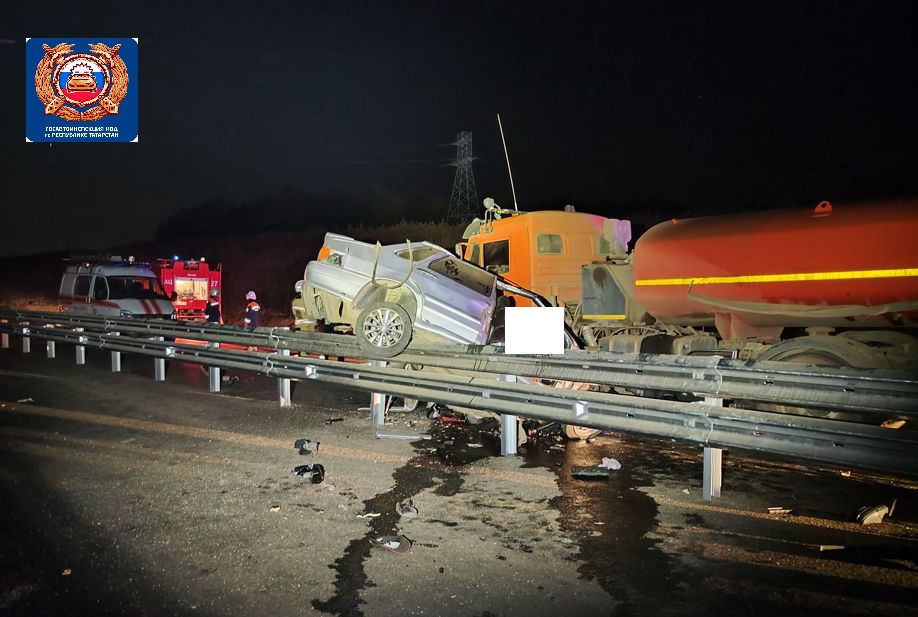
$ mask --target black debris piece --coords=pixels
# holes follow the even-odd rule
[[[336,422],[342,422],[345,420],[342,418],[330,418],[325,420],[325,424],[328,425],[332,424]]]
[[[325,478],[325,472],[324,467],[320,464],[308,464],[296,467],[293,471],[294,475],[311,478],[312,483],[317,484],[324,482]]]

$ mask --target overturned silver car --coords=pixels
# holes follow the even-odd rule
[[[295,285],[306,318],[341,331],[353,330],[362,348],[380,357],[392,357],[404,350],[412,338],[424,337],[464,344],[486,344],[492,333],[492,320],[497,304],[498,290],[512,288],[487,271],[462,260],[446,249],[427,242],[383,246],[364,243],[342,235],[328,233],[318,259],[307,264],[304,279]]]

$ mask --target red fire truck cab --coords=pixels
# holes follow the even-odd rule
[[[181,260],[176,257],[172,259],[160,259],[159,264],[159,277],[167,294],[173,298],[178,320],[202,322],[206,319],[204,313],[211,288],[221,288],[221,263],[214,268],[203,260]],[[220,299],[222,313],[222,293]]]

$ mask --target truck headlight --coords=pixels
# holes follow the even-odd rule
[[[123,317],[128,318],[132,318],[133,316],[132,312],[122,309],[120,311],[120,316]]]

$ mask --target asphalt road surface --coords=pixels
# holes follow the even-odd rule
[[[111,374],[108,354],[88,349],[86,366],[75,365],[73,347],[59,344],[55,360],[45,357],[44,343],[33,341],[31,354],[24,355],[14,337],[12,349],[0,350],[0,615],[363,615],[370,616],[707,615],[918,615],[918,485],[911,481],[725,452],[723,497],[708,503],[701,499],[702,450],[672,442],[617,435],[598,436],[593,442],[566,442],[549,434],[525,445],[519,457],[500,457],[496,427],[430,420],[425,413],[398,414],[387,430],[415,431],[431,438],[415,441],[377,439],[370,425],[366,395],[313,382],[294,383],[293,407],[278,407],[276,380],[250,375],[212,395],[200,366],[169,364],[166,382],[154,382],[152,359],[125,355],[123,373]],[[618,459],[623,467],[609,479],[588,481],[571,478],[571,465],[596,465],[604,456]],[[859,507],[891,503],[897,499],[894,515],[878,525],[862,526],[853,522]],[[324,484],[292,474],[295,467],[311,463],[325,466]],[[299,455],[293,443],[302,437],[321,443],[316,454]],[[390,548],[373,546],[372,539],[400,535],[408,540]],[[408,519],[394,510],[410,498],[419,514]],[[791,511],[769,515],[770,506]]]

